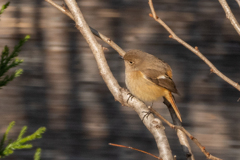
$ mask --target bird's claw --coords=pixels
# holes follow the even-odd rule
[[[131,100],[135,97],[130,93],[126,94],[129,95],[128,99],[127,100],[127,104],[130,98]]]
[[[152,111],[142,111],[144,112],[141,112],[146,114],[144,115],[142,120],[143,122],[144,118],[147,118],[148,120],[149,115],[154,113],[150,112]]]

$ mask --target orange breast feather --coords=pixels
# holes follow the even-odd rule
[[[126,74],[126,78],[125,79],[127,87],[133,95],[140,99],[141,100],[147,102],[151,102],[157,100],[161,97],[166,95],[169,91],[168,90],[164,88],[159,86],[152,82],[144,76],[142,72],[138,71],[134,71]]]

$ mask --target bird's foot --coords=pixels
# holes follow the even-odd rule
[[[129,95],[128,99],[127,100],[127,104],[130,98],[131,100],[135,97],[130,93],[126,94]]]
[[[150,110],[149,111],[145,111],[141,112],[146,114],[143,116],[142,122],[146,116],[147,120],[150,114],[153,114]],[[153,103],[152,101],[151,106],[148,106],[148,108],[152,108],[153,107]]]
[[[143,122],[144,118],[147,118],[148,120],[149,115],[154,113],[150,112],[152,111],[143,111],[142,113],[146,114],[144,115],[142,120]]]

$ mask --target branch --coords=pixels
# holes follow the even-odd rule
[[[178,130],[180,130],[186,134],[184,135],[187,135],[201,150],[208,159],[215,160],[221,160],[221,159],[211,155],[210,153],[206,151],[205,147],[201,145],[199,141],[188,132],[184,127],[176,125],[174,125],[168,121],[163,117],[156,111],[151,107],[148,107],[150,111],[158,117],[163,121],[168,124],[171,128]]]
[[[227,0],[219,0],[219,2],[222,6],[225,12],[226,16],[230,21],[233,26],[239,35],[240,35],[240,28],[239,24],[236,19],[232,12],[231,11],[231,10],[226,1]],[[239,4],[239,1],[236,2]]]
[[[100,73],[102,77],[110,91],[113,95],[115,99],[121,103],[123,105],[131,107],[136,111],[141,119],[143,118],[145,114],[148,110],[145,104],[135,98],[131,99],[132,100],[127,103],[125,102],[127,101],[129,92],[124,89],[120,87],[118,83],[112,74],[105,58],[103,50],[101,46],[96,40],[92,33],[81,12],[77,5],[76,1],[74,0],[65,0],[66,3],[73,16],[76,23],[76,27],[78,28],[89,45],[95,57]],[[143,119],[144,124],[153,135],[157,143],[158,149],[161,157],[165,160],[173,160],[173,159],[169,144],[166,137],[164,129],[160,120],[158,118],[157,120],[151,115],[147,118]]]
[[[183,152],[184,152],[187,159],[188,160],[195,160],[195,159],[190,146],[186,135],[185,133],[178,129],[176,130],[179,141],[182,147]],[[164,96],[164,102],[163,102],[168,108],[172,118],[173,122],[173,124],[178,126],[182,126],[182,125],[175,112],[172,106]]]
[[[114,49],[123,57],[125,55],[125,51],[121,48],[109,38],[104,35],[93,28],[89,26],[93,34],[102,40],[106,43],[108,44]],[[44,0],[49,3],[59,10],[63,13],[70,17],[73,21],[74,19],[74,18],[70,11],[67,9],[65,5],[64,5],[61,6],[57,4],[51,0]]]
[[[236,1],[238,4],[240,8],[240,0],[236,0]]]
[[[154,20],[161,24],[171,35],[168,37],[172,38],[177,41],[184,46],[194,53],[206,63],[211,69],[211,71],[218,75],[220,77],[235,88],[240,91],[240,85],[237,83],[233,81],[220,72],[203,54],[199,51],[197,47],[194,48],[184,41],[177,36],[162,20],[157,16],[153,6],[152,0],[149,0],[149,4],[152,14],[150,12],[149,16],[154,18]]]
[[[127,148],[138,151],[139,152],[141,152],[149,155],[157,159],[162,160],[163,160],[163,159],[152,154],[148,152],[135,148],[128,146],[121,145],[117,144],[110,143],[108,144],[114,146],[118,147]]]

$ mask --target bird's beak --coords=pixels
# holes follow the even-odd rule
[[[122,56],[119,56],[120,59],[124,60]]]

